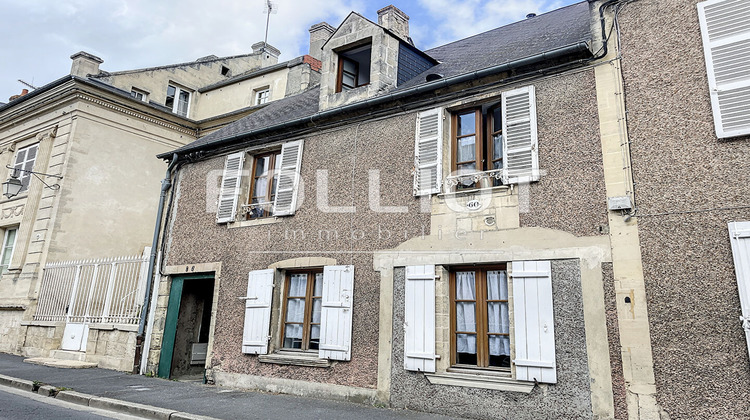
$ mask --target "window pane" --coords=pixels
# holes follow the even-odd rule
[[[18,165],[22,164],[26,159],[26,156],[28,149],[21,149],[23,150],[19,150],[16,156],[16,163],[14,164]]]
[[[315,276],[315,282],[313,292],[313,296],[322,296],[323,286],[323,273],[316,273]]]
[[[499,367],[510,367],[510,341],[508,336],[490,336],[489,343],[490,348],[489,365]]]
[[[508,300],[507,277],[505,271],[497,270],[490,271],[487,271],[487,296],[488,300]]]
[[[353,74],[343,73],[342,78],[342,85],[348,87],[355,87],[355,77]]]
[[[475,272],[471,271],[464,272],[456,272],[456,300],[475,300],[476,293],[475,292]]]
[[[174,107],[174,100],[176,93],[176,88],[172,86],[168,86],[166,99],[165,102],[165,106],[171,109]]]
[[[180,91],[179,98],[178,107],[177,112],[179,115],[186,116],[188,111],[189,95],[189,93],[185,91]]]
[[[493,136],[493,160],[502,159],[503,157],[503,136],[500,134]]]
[[[509,334],[509,321],[508,304],[505,302],[488,302],[488,333],[498,333]]]
[[[312,318],[311,322],[314,323],[320,323],[321,321],[321,304],[322,306],[321,298],[316,298],[314,299],[313,300],[313,307]]]
[[[456,302],[456,325],[457,331],[466,332],[476,332],[476,324],[475,320],[476,304],[472,302]]]
[[[34,145],[36,146],[29,147],[27,150],[26,160],[34,160],[36,156],[38,148],[38,146]]]
[[[259,202],[264,202],[267,190],[267,185],[268,179],[265,177],[261,177],[256,179],[253,191],[253,198],[259,198]]]
[[[293,299],[288,299],[287,304],[287,311],[286,322],[296,322],[303,323],[304,319],[305,298],[295,298]]]
[[[302,273],[300,274],[292,274],[290,280],[290,288],[288,293],[288,297],[306,297],[307,278],[307,274]]]
[[[315,350],[319,350],[320,334],[320,326],[318,325],[312,325],[311,330],[311,334],[310,338],[309,349]]]
[[[476,151],[475,144],[476,140],[474,135],[469,137],[459,138],[457,141],[456,162],[460,162],[475,161],[476,157]]]
[[[456,362],[460,364],[469,364],[476,365],[477,363],[476,350],[476,336],[468,334],[458,334],[456,338],[457,351],[456,352]]]
[[[345,59],[343,61],[343,69],[345,72],[352,73],[352,74],[356,73],[356,67],[355,62]]]
[[[457,132],[458,136],[473,134],[475,133],[476,125],[476,115],[474,111],[464,114],[459,115],[457,119]]]
[[[291,348],[298,349],[302,348],[302,336],[303,326],[298,324],[294,324],[290,325],[286,325],[285,330],[285,336],[283,344],[283,348]]]
[[[501,108],[497,107],[493,112],[493,132],[498,132],[502,130],[502,115]]]

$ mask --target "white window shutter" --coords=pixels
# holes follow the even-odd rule
[[[421,265],[419,266],[407,266],[405,278],[404,361],[404,368],[408,370],[434,373],[436,368],[435,341],[435,265]]]
[[[745,333],[749,353],[750,351],[750,222],[730,222],[729,228],[730,239],[740,298],[741,310],[740,320]]]
[[[717,137],[724,138],[750,134],[750,3],[746,0],[709,0],[697,4],[703,42],[712,107]]]
[[[553,306],[551,275],[551,265],[549,261],[513,261],[511,273],[513,288],[513,304],[515,352],[516,379],[522,381],[534,381],[542,383],[557,383],[556,370]]]
[[[279,173],[276,195],[274,200],[273,215],[276,216],[293,215],[296,209],[298,189],[299,190],[301,161],[303,150],[303,139],[297,141],[289,142],[282,145]]]
[[[507,184],[539,181],[539,172],[537,134],[537,117],[534,85],[521,88],[502,93],[501,103],[503,140],[505,144],[503,148],[503,183]]]
[[[319,358],[338,360],[351,360],[352,307],[354,279],[354,265],[345,265],[343,266],[328,266],[324,267],[321,322],[321,331],[319,351]]]
[[[227,156],[223,173],[220,193],[219,195],[217,215],[217,223],[222,223],[233,222],[235,218],[241,182],[241,176],[246,152],[238,152]]]
[[[443,120],[443,113],[441,107],[431,110],[420,112],[417,117],[415,134],[414,195],[420,196],[440,193],[442,182],[442,150],[443,136],[442,132]]]
[[[251,271],[249,275],[247,290],[247,294],[245,297],[245,316],[242,347],[242,352],[249,354],[268,354],[268,348],[273,286],[275,270],[271,269]]]

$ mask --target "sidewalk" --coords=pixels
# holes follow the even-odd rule
[[[169,419],[211,417],[221,419],[280,419],[295,418],[318,419],[430,419],[449,418],[432,414],[409,411],[377,408],[358,404],[276,394],[237,390],[215,386],[178,382],[97,368],[81,369],[66,369],[23,363],[23,357],[0,353],[0,375],[69,389],[75,392],[63,391],[57,397],[86,405],[90,396],[91,405],[131,414],[127,407],[136,404],[145,405],[144,409],[152,408],[154,413],[148,417]],[[7,378],[0,385],[9,386]],[[89,396],[77,397],[80,392]]]

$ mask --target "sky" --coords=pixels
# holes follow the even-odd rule
[[[267,16],[264,12],[265,0],[0,0],[0,102],[6,102],[25,87],[18,79],[39,87],[70,73],[70,55],[83,50],[104,59],[101,70],[118,71],[187,62],[209,55],[226,56],[250,53],[252,44],[263,41]],[[353,10],[376,22],[378,9],[393,4],[410,16],[410,34],[417,47],[424,50],[523,19],[529,13],[539,14],[575,3],[581,0],[384,0],[380,2],[361,0],[271,0],[277,13],[271,14],[267,42],[281,51],[280,62],[308,53],[310,25],[324,21],[336,27]]]

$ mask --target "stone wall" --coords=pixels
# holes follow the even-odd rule
[[[49,357],[51,351],[59,349],[61,344],[64,330],[64,323],[52,326],[29,325],[25,326],[24,340],[21,351],[22,355],[28,357]]]
[[[0,352],[6,353],[17,354],[20,349],[19,341],[22,340],[21,331],[22,331],[21,322],[23,315],[23,310],[8,310],[4,308],[0,308],[0,338]]]
[[[136,345],[136,331],[131,327],[124,329],[119,329],[115,326],[90,327],[86,348],[86,362],[98,363],[98,367],[128,372],[133,370],[135,349]]]

